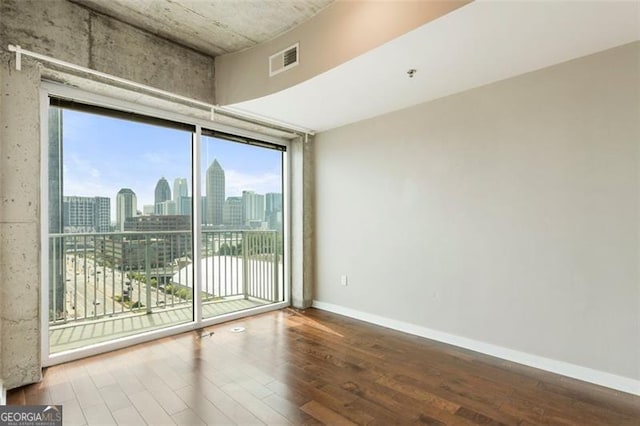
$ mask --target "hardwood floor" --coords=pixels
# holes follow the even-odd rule
[[[58,366],[48,368],[41,383],[9,391],[8,404],[63,404],[64,424],[186,424],[317,424],[340,425],[363,424],[531,425],[537,424],[580,425],[640,425],[640,397],[597,386],[314,309],[303,311],[286,309],[207,328]],[[246,327],[244,332],[232,332],[238,326]]]

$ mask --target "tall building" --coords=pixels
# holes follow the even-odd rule
[[[171,200],[167,200],[160,203],[156,204],[156,214],[159,215],[176,215],[177,213],[177,204],[175,201]]]
[[[269,229],[276,230],[282,229],[282,213],[283,209],[282,202],[282,193],[266,193],[265,196],[265,219],[269,225]]]
[[[95,197],[95,222],[96,232],[111,232],[111,199],[108,197]]]
[[[242,197],[228,197],[224,203],[223,212],[223,224],[227,226],[241,226],[243,223],[243,201]]]
[[[49,163],[48,172],[49,233],[63,233],[63,178],[62,159],[59,154],[62,150],[63,130],[63,115],[61,109],[50,107],[48,119],[48,159]],[[65,286],[55,284],[64,282],[63,272],[65,268],[64,239],[49,239],[49,303],[50,319],[58,318],[65,311],[64,302]]]
[[[243,191],[242,195],[243,207],[243,221],[246,226],[250,222],[257,222],[255,221],[263,222],[265,219],[265,197],[261,194],[257,194],[253,191]]]
[[[137,198],[135,193],[130,188],[122,188],[118,193],[116,197],[116,230],[121,232],[124,231],[124,225],[127,218],[135,217],[137,212]]]
[[[192,196],[181,197],[181,203],[180,207],[181,215],[192,216]],[[207,197],[202,195],[201,200],[200,220],[201,224],[206,225],[207,223]]]
[[[182,212],[182,199],[188,197],[189,193],[188,188],[188,182],[186,178],[175,178],[173,186],[173,201],[175,202],[177,211],[176,214],[181,215],[186,214],[190,214]]]
[[[225,174],[223,169],[217,160],[214,160],[207,170],[206,175],[207,212],[206,223],[210,225],[221,225],[223,222],[223,210],[225,199]]]
[[[109,232],[111,219],[110,212],[110,198],[106,197],[65,196],[63,200],[63,216],[64,232]]]
[[[155,188],[155,194],[154,198],[155,212],[157,214],[161,214],[159,204],[165,201],[171,200],[171,190],[169,186],[168,182],[163,176],[158,182]]]

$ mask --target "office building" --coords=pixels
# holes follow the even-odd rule
[[[157,215],[174,215],[178,214],[177,205],[176,201],[171,200],[167,200],[157,204],[155,210]]]
[[[155,214],[155,205],[151,204],[145,204],[144,206],[143,204],[143,209],[142,211],[143,215],[151,215]]]
[[[269,229],[276,230],[282,230],[282,212],[283,214],[282,193],[265,193],[265,219],[268,223]]]
[[[221,225],[223,222],[223,208],[225,200],[225,172],[218,161],[214,160],[208,168],[206,172],[206,186],[207,210],[206,223],[209,225]]]
[[[166,201],[171,200],[171,190],[169,186],[168,181],[163,177],[157,182],[154,193],[154,197],[155,213],[160,214],[161,209],[160,204]]]
[[[265,218],[265,196],[261,194],[257,194],[253,191],[242,191],[243,215],[243,221],[246,225],[250,222],[263,222]]]
[[[124,232],[136,232],[132,236],[125,238],[107,236],[103,239],[98,239],[97,244],[100,255],[110,263],[119,269],[126,270],[135,270],[144,269],[146,260],[150,260],[150,266],[157,268],[167,265],[177,258],[191,256],[191,246],[192,238],[190,232],[165,232],[169,231],[191,231],[191,222],[189,216],[179,215],[148,215],[127,218],[124,225]]]
[[[64,229],[64,233],[77,232],[85,233],[90,232],[109,232],[111,229],[111,198],[104,197],[65,196],[63,213]]]
[[[175,178],[173,186],[173,201],[175,202],[177,211],[176,210],[176,214],[190,214],[188,213],[183,213],[182,206],[182,200],[189,196],[189,190],[188,183],[186,178]]]
[[[230,227],[240,227],[243,223],[243,197],[228,197],[225,201],[224,205],[223,214],[223,225]]]
[[[123,188],[116,194],[116,231],[124,231],[124,225],[127,219],[137,215],[137,197],[133,190],[129,188]]]

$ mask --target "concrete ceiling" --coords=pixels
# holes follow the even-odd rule
[[[563,62],[640,39],[640,2],[621,0],[582,1],[578,0],[553,1],[535,0],[476,0],[469,4],[316,77],[285,90],[265,97],[227,106],[238,111],[318,131],[322,131],[390,112]],[[334,0],[70,0],[77,3],[213,56],[245,49],[273,38],[309,19]],[[407,76],[408,69],[417,69],[413,79]]]
[[[319,131],[326,130],[386,113],[532,71],[634,41],[640,40],[640,1],[503,1],[477,0],[471,3],[329,71],[288,89],[265,97],[228,106],[237,110]],[[417,69],[413,79],[407,76],[408,69]]]
[[[113,17],[137,27],[213,56],[242,50],[271,39],[308,20],[335,0],[102,0],[70,0],[73,2]]]

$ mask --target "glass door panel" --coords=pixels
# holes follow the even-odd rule
[[[203,319],[283,301],[284,297],[283,188],[283,147],[238,142],[220,137],[203,135],[201,151],[202,199],[202,256],[200,260],[202,282],[201,289]]]
[[[190,189],[192,132],[183,126],[143,117],[75,105],[71,107],[50,106],[49,114],[49,353],[52,354],[179,324],[193,321],[193,279],[181,270],[192,262],[192,230]]]

